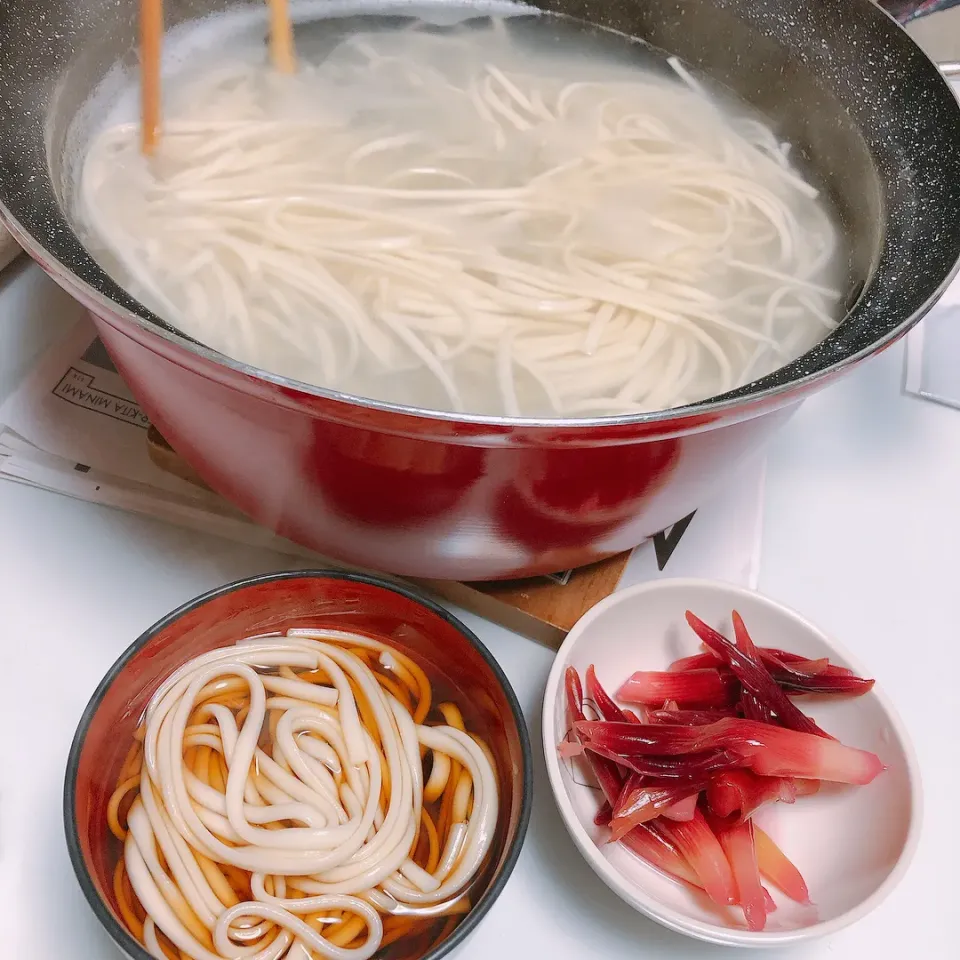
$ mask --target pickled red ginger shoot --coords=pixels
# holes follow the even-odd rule
[[[797,731],[829,737],[812,719],[808,717],[791,702],[758,656],[748,655],[688,610],[685,615],[688,623],[704,644],[724,660],[742,685],[757,701],[774,714],[783,725]]]
[[[655,829],[666,839],[675,845],[694,869],[700,882],[712,900],[722,906],[737,904],[737,888],[729,862],[718,840],[703,815],[698,808],[691,821],[679,822],[661,819],[655,820]]]
[[[754,825],[750,820],[731,827],[721,829],[718,833],[720,844],[730,863],[737,889],[738,902],[743,910],[748,927],[751,931],[761,931],[766,927],[767,908],[766,895],[761,883],[754,836]]]
[[[673,701],[681,708],[702,708],[721,707],[734,703],[736,695],[735,684],[732,677],[723,675],[717,668],[706,668],[680,672],[668,671],[637,671],[618,689],[618,697],[625,702],[648,706],[659,706],[666,701]]]
[[[869,784],[885,767],[874,753],[843,745],[838,741],[757,722],[733,718],[726,718],[705,726],[693,727],[664,724],[639,724],[598,721],[582,721],[573,725],[587,751],[598,748],[626,758],[652,756],[675,757],[715,750],[729,750],[757,774],[773,777],[797,777],[855,784]]]
[[[749,930],[762,931],[777,905],[761,882],[761,876],[799,903],[810,904],[809,891],[798,869],[756,823],[753,815],[765,804],[792,804],[819,791],[821,780],[868,785],[884,768],[879,756],[832,739],[790,702],[786,694],[863,695],[874,683],[836,664],[773,647],[758,647],[736,610],[732,615],[735,644],[689,612],[686,619],[708,650],[675,660],[665,671],[640,670],[631,675],[618,690],[619,700],[641,704],[642,720],[620,706],[600,685],[592,666],[587,673],[587,693],[601,719],[571,714],[576,747],[561,745],[561,753],[582,752],[590,762],[604,763],[612,773],[595,824],[610,831],[604,838],[607,843],[620,842],[667,873],[704,889],[718,905],[741,907]],[[568,672],[568,682],[577,686],[576,703],[583,701],[575,671]],[[609,794],[619,781],[616,799]]]
[[[768,834],[756,825],[754,829],[756,850],[761,874],[791,899],[798,903],[808,905],[812,903],[807,886],[800,872]]]

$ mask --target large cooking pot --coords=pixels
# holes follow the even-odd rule
[[[155,425],[209,485],[268,527],[331,556],[397,573],[440,578],[474,579],[529,575],[593,561],[636,544],[694,509],[785,421],[803,398],[898,338],[928,310],[952,277],[960,254],[960,107],[937,69],[887,14],[866,0],[550,0],[539,6],[632,34],[679,56],[724,84],[771,118],[821,181],[840,213],[856,286],[847,318],[827,340],[790,365],[742,389],[693,406],[649,415],[558,421],[461,416],[400,407],[312,388],[233,361],[172,330],[117,286],[85,251],[62,212],[69,140],[88,96],[118,60],[135,69],[138,0],[5,0],[0,7],[0,195],[4,217],[16,236],[57,282],[88,307],[117,366]],[[225,0],[167,0],[167,28],[229,5]],[[919,6],[894,0],[902,17]]]

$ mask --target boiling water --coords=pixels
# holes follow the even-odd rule
[[[844,272],[831,215],[816,191],[790,163],[789,150],[756,115],[709,98],[684,66],[631,39],[555,16],[465,17],[466,8],[435,6],[427,19],[355,15],[299,25],[296,33],[300,66],[295,76],[280,76],[267,63],[262,33],[236,31],[229,43],[226,16],[180,32],[167,65],[161,146],[149,161],[140,155],[138,125],[121,104],[89,144],[76,192],[75,212],[87,244],[118,281],[173,326],[229,356],[279,375],[347,393],[419,407],[489,415],[571,417],[642,412],[690,403],[749,382],[803,354],[837,324]]]

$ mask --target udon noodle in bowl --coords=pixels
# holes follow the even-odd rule
[[[422,409],[482,415],[571,418],[640,413],[682,406],[744,386],[797,358],[836,328],[854,288],[831,204],[770,123],[683,63],[629,37],[525,8],[429,4],[401,16],[343,16],[305,24],[280,58],[263,43],[262,25],[250,26],[249,10],[225,13],[167,37],[161,100],[142,123],[133,90],[91,101],[85,115],[99,117],[78,149],[70,198],[75,226],[87,246],[118,282],[176,329],[236,360],[312,385]]]
[[[466,936],[499,893],[519,852],[529,809],[529,747],[519,709],[508,683],[481,644],[442,609],[371,578],[298,573],[263,577],[222,588],[180,609],[143,635],[116,664],[89,704],[74,742],[66,778],[65,817],[70,856],[86,896],[111,935],[131,957],[161,960],[367,960],[371,957],[410,960],[442,956]]]

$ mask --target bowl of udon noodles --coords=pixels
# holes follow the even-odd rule
[[[206,484],[270,529],[344,562],[406,575],[467,580],[529,576],[587,563],[629,548],[696,509],[810,394],[900,337],[934,303],[956,271],[960,241],[960,107],[941,74],[889,15],[864,0],[751,0],[548,0],[535,6],[496,0],[197,0],[9,0],[0,11],[0,213],[26,251],[90,310],[104,345],[149,419]],[[897,3],[901,17],[931,5]]]
[[[520,851],[530,816],[532,777],[530,742],[517,699],[497,663],[475,635],[442,608],[405,587],[362,575],[315,571],[260,575],[212,591],[175,610],[141,635],[114,664],[92,697],[77,728],[65,777],[64,820],[70,858],[86,899],[112,939],[131,960],[369,960],[436,960],[460,946],[502,892]]]

